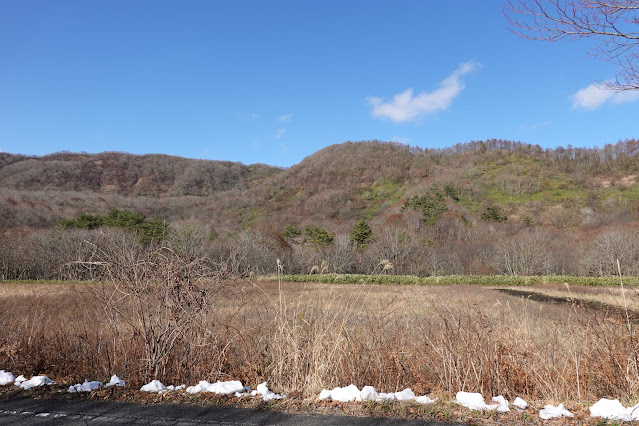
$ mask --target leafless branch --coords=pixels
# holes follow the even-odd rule
[[[585,38],[597,39],[597,44],[588,53],[620,66],[614,81],[602,82],[603,86],[616,91],[639,90],[639,70],[637,65],[639,45],[639,0],[610,0],[606,1],[588,0],[508,0],[503,12],[510,23],[512,32],[523,38],[553,42],[564,39],[575,40]]]

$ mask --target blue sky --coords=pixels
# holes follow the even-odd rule
[[[300,1],[296,0],[225,1],[3,0],[0,4],[0,151],[38,155],[61,151],[160,153],[196,158],[270,164],[288,167],[325,146],[350,140],[393,140],[426,148],[443,147],[472,140],[500,138],[554,147],[561,145],[593,147],[639,136],[639,94],[614,94],[593,88],[593,83],[615,77],[615,66],[587,56],[588,42],[543,43],[520,39],[508,31],[501,0]]]

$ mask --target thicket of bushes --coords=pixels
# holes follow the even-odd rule
[[[0,240],[0,279],[100,279],[98,270],[78,266],[89,259],[110,234],[122,232],[139,241],[141,250],[149,250],[164,244],[187,258],[203,257],[215,263],[227,263],[231,273],[239,277],[274,274],[280,259],[285,274],[303,275],[314,273],[408,276],[412,278],[395,278],[396,282],[457,283],[461,280],[481,284],[498,281],[507,284],[521,284],[525,276],[524,284],[550,279],[568,283],[597,284],[614,284],[618,273],[618,260],[623,276],[639,275],[639,231],[608,228],[593,232],[588,239],[568,242],[544,231],[524,229],[514,235],[479,235],[459,217],[443,218],[423,233],[411,233],[403,228],[368,229],[363,221],[354,226],[355,234],[332,234],[320,227],[310,226],[301,231],[288,226],[283,233],[253,231],[249,230],[215,236],[194,224],[184,223],[168,226],[161,220],[141,221],[142,217],[129,212],[114,211],[105,217],[77,217],[74,227],[60,226],[50,231],[32,231],[16,230],[5,232]],[[101,223],[101,227],[76,226],[87,223]],[[470,232],[475,240],[467,239]],[[592,279],[586,277],[612,277]]]
[[[134,231],[142,242],[159,241],[164,240],[168,234],[168,224],[165,220],[158,218],[147,219],[140,212],[113,209],[106,216],[85,214],[80,215],[74,219],[63,219],[58,222],[57,226],[64,229],[77,228],[90,230],[102,227],[111,227]]]

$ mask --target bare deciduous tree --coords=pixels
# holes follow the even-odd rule
[[[549,250],[549,238],[543,231],[535,231],[531,232],[525,231],[524,232],[499,242],[496,247],[498,255],[497,254],[498,269],[503,273],[510,275],[514,275],[531,276],[546,273],[547,269]]]
[[[603,86],[616,91],[639,90],[639,0],[508,0],[505,9],[505,15],[511,24],[513,32],[524,38],[552,42],[564,39],[594,38],[598,42],[589,52],[592,56],[600,57],[615,64],[620,67],[615,80],[603,82]]]
[[[340,234],[335,237],[335,243],[324,251],[327,260],[329,272],[341,273],[350,273],[355,272],[357,256],[357,249],[351,242],[348,235]]]
[[[387,268],[383,273],[398,274],[411,274],[410,264],[415,253],[415,247],[409,235],[396,227],[384,228],[380,233],[377,241],[371,245],[367,254],[368,260],[367,272],[379,272],[386,264],[380,266],[380,261],[387,260],[392,266],[392,268]]]
[[[586,268],[588,275],[595,275],[604,276],[617,274],[617,262],[618,260],[624,274],[636,274],[639,261],[639,239],[637,233],[632,230],[618,229],[611,229],[601,233],[593,240],[589,249],[583,258],[582,261]]]

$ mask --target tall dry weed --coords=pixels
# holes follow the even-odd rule
[[[313,397],[323,388],[350,384],[374,386],[381,391],[396,391],[410,386],[417,392],[445,391],[453,393],[460,390],[546,400],[595,400],[601,397],[631,399],[639,392],[639,347],[634,325],[629,329],[624,314],[568,305],[549,305],[483,288],[465,286],[433,287],[301,284],[269,282],[228,281],[220,284],[213,298],[187,323],[172,323],[179,328],[179,338],[162,361],[156,377],[170,383],[238,379],[251,386],[265,380],[277,391]],[[141,336],[134,297],[123,298],[115,283],[101,287],[105,293],[97,299],[90,293],[71,291],[41,296],[22,295],[0,299],[0,367],[22,374],[47,373],[59,379],[107,378],[113,372],[125,376],[133,384],[142,384],[156,372],[148,367],[149,346]],[[101,298],[111,295],[112,308]]]

